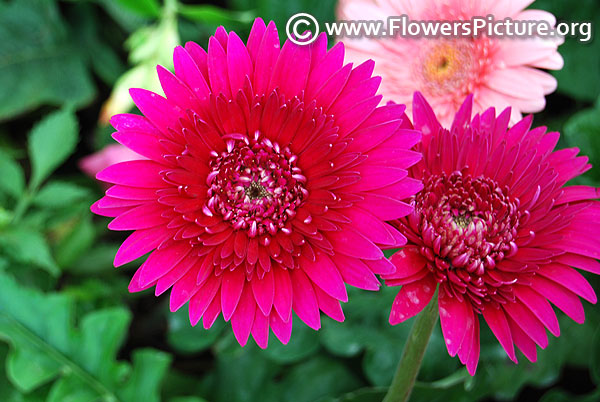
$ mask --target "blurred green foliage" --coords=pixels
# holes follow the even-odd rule
[[[168,311],[167,295],[156,299],[150,291],[129,295],[126,285],[139,260],[115,271],[111,263],[122,236],[106,231],[106,219],[93,218],[88,207],[101,193],[99,186],[77,169],[77,160],[95,150],[94,144],[106,144],[110,129],[98,122],[109,101],[117,99],[130,86],[153,87],[155,64],[169,65],[173,45],[192,39],[205,46],[208,37],[220,23],[246,36],[255,15],[276,21],[281,32],[287,18],[298,11],[309,12],[322,21],[333,21],[335,0],[236,0],[202,3],[150,0],[93,0],[83,1],[31,0],[0,0],[0,344],[0,401],[158,401],[181,402],[226,401],[332,401],[361,402],[380,401],[390,382],[412,322],[392,327],[386,321],[397,289],[384,288],[377,293],[349,289],[350,301],[345,307],[346,321],[342,324],[324,318],[322,330],[315,332],[295,319],[292,340],[284,347],[271,335],[269,348],[263,351],[251,342],[242,349],[235,340],[228,325],[219,319],[210,331],[190,326],[185,307],[173,314]],[[477,375],[471,378],[455,359],[448,356],[439,328],[433,334],[413,396],[414,401],[530,400],[583,402],[600,400],[600,312],[586,305],[587,323],[580,326],[561,315],[561,338],[552,338],[547,350],[538,352],[538,363],[532,364],[519,354],[520,365],[511,364],[487,327],[482,326],[482,355]],[[536,117],[536,123],[563,132],[562,146],[579,146],[597,167],[600,161],[600,40],[585,45],[569,39],[559,48],[565,59],[565,69],[554,73],[560,82],[558,92],[548,97],[548,109]],[[576,5],[562,0],[538,0],[533,7],[549,10],[565,21],[589,20],[600,24],[600,10],[596,0],[581,0]],[[600,184],[600,170],[592,170],[581,180],[596,185]],[[589,278],[598,290],[598,278]],[[126,98],[121,108],[132,106]]]

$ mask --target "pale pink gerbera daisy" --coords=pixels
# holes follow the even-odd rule
[[[481,112],[490,107],[501,109],[512,106],[511,124],[521,119],[521,113],[531,113],[543,110],[545,106],[545,95],[556,90],[556,80],[549,74],[539,69],[562,69],[563,61],[557,50],[560,38],[507,38],[480,36],[476,38],[415,38],[395,36],[397,37],[343,39],[346,45],[348,57],[352,62],[370,58],[376,61],[376,73],[384,78],[380,90],[384,97],[407,105],[410,111],[412,93],[420,90],[429,101],[441,122],[448,125],[467,94],[474,94],[474,111]],[[338,8],[338,20],[380,20],[387,21],[387,17],[406,15],[413,21],[469,20],[473,17],[485,17],[491,14],[498,21],[506,19],[544,21],[554,27],[556,20],[552,14],[539,10],[524,10],[533,0],[508,1],[503,0],[342,0]]]
[[[413,209],[401,201],[423,188],[421,182],[407,177],[407,168],[421,159],[418,153],[408,150],[419,141],[420,133],[404,127],[411,124],[402,120],[404,106],[392,105],[378,107],[382,96],[375,95],[381,78],[372,77],[373,61],[366,62],[357,67],[344,63],[344,46],[339,44],[328,51],[324,34],[309,46],[297,46],[288,40],[281,49],[276,26],[256,19],[246,46],[237,35],[219,28],[210,39],[207,52],[193,42],[174,50],[175,75],[159,66],[158,72],[166,98],[141,89],[130,90],[134,101],[145,116],[119,115],[112,118],[116,140],[150,159],[114,164],[98,174],[98,179],[115,184],[91,209],[100,214],[116,218],[108,226],[114,230],[135,230],[122,245],[114,260],[117,266],[152,252],[131,280],[130,291],[138,291],[154,286],[157,296],[172,287],[169,307],[174,311],[189,301],[190,320],[194,326],[202,317],[205,329],[210,327],[221,312],[241,345],[245,344],[251,332],[260,347],[266,347],[270,328],[284,344],[289,340],[292,327],[291,311],[313,329],[320,328],[320,310],[338,321],[344,318],[339,302],[348,300],[344,283],[375,291],[380,285],[374,274],[392,273],[394,267],[384,256],[379,247],[397,247],[407,240],[385,221],[405,216]]]
[[[510,358],[516,362],[515,344],[531,362],[536,360],[536,344],[544,349],[548,343],[545,327],[555,336],[559,336],[559,323],[548,300],[578,323],[584,322],[584,312],[579,296],[595,304],[597,295],[577,269],[600,274],[600,208],[598,188],[563,185],[590,168],[587,157],[579,156],[576,148],[553,151],[560,134],[547,132],[545,127],[531,129],[532,117],[527,117],[507,130],[510,110],[506,109],[496,117],[493,108],[471,119],[472,97],[467,98],[449,130],[442,127],[424,98],[417,93],[414,99],[413,118],[415,128],[423,131],[422,144],[416,147],[423,152],[423,161],[409,170],[413,177],[422,179],[425,187],[413,200],[415,212],[398,221],[398,226],[408,239],[408,246],[391,258],[398,272],[385,277],[387,286],[403,285],[393,304],[389,322],[396,325],[419,312],[429,303],[439,283],[439,311],[442,330],[450,356],[458,355],[471,374],[475,372],[479,357],[479,314],[484,319]]]

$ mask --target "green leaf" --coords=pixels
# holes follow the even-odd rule
[[[44,104],[60,105],[68,102],[76,106],[80,106],[88,102],[93,98],[95,91],[91,78],[86,68],[84,57],[70,39],[69,33],[62,20],[54,2],[47,0],[16,0],[8,2],[0,2],[0,89],[0,121],[35,108]]]
[[[334,360],[322,357],[318,357],[293,367],[283,381],[284,396],[284,400],[296,402],[311,402],[323,398],[336,396],[342,393],[348,392],[363,385],[359,379],[342,364]]]
[[[219,342],[215,348],[217,354],[216,371],[217,376],[214,390],[215,400],[220,401],[227,401],[250,402],[260,400],[264,400],[265,388],[277,368],[265,358],[263,353],[253,344],[249,344],[242,348],[237,343],[230,330],[223,341]]]
[[[0,149],[0,192],[4,192],[15,198],[17,198],[22,195],[25,185],[25,181],[23,171],[17,162],[9,155]]]
[[[54,380],[48,401],[137,401],[141,400],[151,402],[159,401],[159,387],[170,361],[169,356],[162,352],[147,350],[138,350],[133,353],[133,366],[116,360],[116,355],[124,340],[130,319],[130,313],[122,308],[105,309],[92,312],[83,317],[78,330],[73,327],[73,304],[69,297],[61,294],[43,294],[37,291],[20,287],[14,280],[5,274],[0,274],[0,339],[6,340],[11,346],[7,363],[7,370],[10,381],[22,391],[28,392]]]
[[[558,82],[558,91],[581,100],[594,101],[600,93],[600,41],[594,40],[587,42],[581,42],[575,37],[566,37],[564,43],[558,49],[564,60],[564,67],[560,70],[552,72]],[[537,0],[532,8],[549,11],[563,21],[582,21],[591,22],[594,30],[600,23],[600,15],[597,11],[597,0],[579,0],[576,7],[572,7],[571,3],[560,0]]]
[[[299,361],[306,357],[315,353],[319,347],[319,340],[317,332],[310,328],[294,316],[293,329],[293,334],[289,342],[285,345],[279,342],[275,337],[271,337],[268,347],[264,352],[267,357],[278,363],[291,363]]]
[[[79,186],[73,183],[65,181],[54,181],[44,185],[31,202],[36,206],[43,208],[69,208],[75,203],[91,195],[91,193],[87,188]]]
[[[116,0],[122,7],[131,11],[141,16],[146,17],[160,17],[160,6],[157,0]]]
[[[32,167],[31,187],[35,188],[72,154],[78,141],[78,122],[73,112],[67,109],[63,109],[55,112],[47,116],[37,124],[32,130],[29,137],[29,151]]]
[[[599,166],[600,162],[600,107],[598,107],[582,110],[570,118],[565,125],[564,131],[565,139],[570,146],[576,146],[584,151],[586,156],[588,156],[593,166]],[[600,169],[593,169],[588,174],[597,180],[600,179]]]
[[[49,272],[51,275],[58,276],[60,271],[51,254],[50,249],[43,235],[38,232],[24,228],[10,228],[12,229],[0,233],[0,249],[14,261],[27,265],[32,264]]]
[[[382,401],[385,396],[387,392],[387,388],[383,387],[374,387],[370,388],[362,388],[355,391],[350,392],[343,395],[338,398],[334,399],[335,402],[378,402]]]
[[[225,326],[225,322],[221,320],[217,320],[209,330],[205,330],[201,324],[192,327],[189,320],[187,309],[183,308],[174,313],[169,312],[167,316],[168,324],[167,340],[172,347],[178,351],[184,353],[195,353],[206,349],[213,345],[220,335]]]
[[[189,19],[206,23],[220,25],[225,25],[235,23],[249,24],[255,19],[255,13],[251,11],[244,11],[240,12],[232,11],[211,5],[195,5],[179,4],[177,10],[180,14]]]
[[[592,344],[592,349],[590,357],[590,361],[589,363],[591,371],[591,375],[596,385],[600,386],[600,325],[596,329]]]
[[[96,238],[96,232],[91,220],[91,215],[86,213],[78,222],[70,233],[63,238],[60,241],[56,248],[56,260],[59,266],[64,267],[70,266],[87,251],[91,248]]]

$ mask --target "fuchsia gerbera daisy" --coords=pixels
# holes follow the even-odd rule
[[[536,344],[544,349],[548,343],[545,327],[555,336],[559,336],[559,324],[549,301],[578,323],[584,322],[584,312],[579,296],[595,304],[596,296],[591,286],[575,268],[600,274],[600,206],[598,189],[585,186],[562,186],[589,169],[588,158],[577,155],[579,150],[574,148],[554,151],[559,133],[547,133],[545,127],[531,129],[531,115],[507,130],[511,110],[506,109],[496,117],[493,108],[472,117],[472,97],[466,98],[449,131],[439,124],[431,108],[418,92],[413,99],[413,125],[423,132],[422,143],[416,146],[423,154],[423,160],[409,170],[412,176],[423,180],[424,190],[413,198],[414,212],[396,223],[408,240],[408,246],[391,258],[398,272],[384,277],[388,286],[402,286],[392,306],[390,324],[397,324],[419,313],[431,300],[439,283],[439,313],[443,335],[450,355],[457,355],[473,375],[479,358],[479,314],[483,317],[509,357],[516,362],[515,344],[531,362],[536,360]]]
[[[380,285],[374,274],[392,273],[395,269],[379,248],[404,246],[406,239],[385,222],[405,216],[413,209],[402,201],[422,189],[422,183],[407,176],[407,169],[422,157],[409,149],[420,140],[420,133],[409,128],[410,123],[402,120],[404,106],[392,105],[378,107],[381,97],[376,94],[381,78],[372,76],[372,60],[355,67],[344,63],[344,47],[340,43],[328,51],[324,34],[309,46],[297,46],[288,40],[281,49],[276,26],[256,19],[246,46],[234,32],[228,33],[221,26],[210,39],[207,52],[194,42],[174,50],[175,75],[159,66],[158,73],[166,98],[142,89],[131,89],[132,98],[144,116],[124,114],[112,117],[116,140],[149,159],[114,164],[96,175],[98,179],[114,184],[92,208],[95,213],[115,218],[108,226],[114,230],[134,230],[115,255],[116,267],[151,252],[132,279],[129,291],[139,291],[154,286],[157,296],[171,287],[170,306],[173,312],[189,301],[189,314],[193,326],[202,318],[204,327],[209,329],[220,312],[231,325],[239,344],[245,344],[251,333],[259,346],[267,347],[269,327],[284,344],[290,339],[293,312],[311,328],[320,328],[320,310],[337,321],[345,319],[339,302],[348,300],[344,283],[375,291]]]

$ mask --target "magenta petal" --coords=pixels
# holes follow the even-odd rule
[[[241,346],[245,346],[252,328],[256,310],[256,303],[249,284],[246,284],[234,313],[231,318],[231,323],[234,334],[238,342]]]
[[[127,132],[131,131],[138,132],[143,132],[149,134],[155,135],[159,135],[160,131],[145,117],[137,114],[123,113],[125,114],[118,114],[111,117],[110,122],[113,127],[118,131],[123,132]]]
[[[248,52],[253,62],[255,64],[259,54],[259,47],[266,30],[266,26],[262,18],[256,18],[253,24],[248,37],[247,46]]]
[[[542,348],[545,348],[548,344],[548,340],[544,326],[530,310],[519,302],[514,302],[504,304],[504,309],[510,318],[522,329],[524,333]]]
[[[172,246],[157,250],[151,253],[147,260],[142,264],[139,282],[141,286],[154,282],[167,273],[188,254],[191,250],[189,243],[184,241],[179,241]]]
[[[265,273],[263,279],[255,278],[250,282],[253,290],[254,297],[260,309],[265,316],[268,316],[270,314],[273,304],[275,291],[274,288],[274,275],[272,271],[270,271]]]
[[[548,329],[554,336],[560,336],[560,331],[559,324],[556,316],[549,302],[537,292],[528,287],[522,286],[515,286],[515,293],[518,299],[533,312],[533,313]]]
[[[197,256],[192,253],[190,253],[172,269],[166,274],[159,279],[156,284],[155,291],[155,295],[159,296],[171,287],[180,279],[191,270],[194,266],[196,262]]]
[[[253,324],[252,328],[251,333],[255,341],[260,348],[266,349],[268,345],[269,335],[269,316],[262,314],[260,310],[256,310]]]
[[[145,160],[133,160],[115,164],[108,167],[97,174],[96,179],[110,183],[134,187],[144,187],[159,188],[167,186],[160,173],[165,167],[153,161]],[[133,176],[131,172],[137,172]]]
[[[275,314],[271,314],[269,317],[270,319],[269,323],[272,330],[275,335],[280,341],[281,343],[286,344],[289,342],[291,336],[292,328],[292,324],[293,320],[291,318],[286,321],[282,320],[279,315]]]
[[[182,115],[180,108],[174,105],[169,101],[163,97],[153,92],[142,89],[132,88],[129,92],[135,104],[146,117],[163,133],[168,135],[168,128],[172,128],[174,129],[180,127],[179,119]]]
[[[437,284],[432,275],[429,275],[418,281],[403,286],[398,293],[393,302],[389,319],[390,325],[395,325],[404,321],[414,316],[423,310],[431,300],[435,291]]]
[[[317,300],[311,282],[303,271],[297,269],[293,269],[290,275],[292,280],[293,296],[293,310],[304,323],[317,331],[321,326],[319,308]]]
[[[132,230],[147,229],[166,224],[166,219],[161,216],[165,208],[164,206],[156,203],[149,203],[131,209],[128,211],[123,213],[114,219],[109,223],[108,228],[112,230]]]
[[[194,270],[192,269],[185,274],[183,278],[175,283],[172,288],[170,296],[170,308],[171,312],[175,312],[185,304],[198,291],[200,287],[196,285],[194,278],[195,278],[196,274]]]
[[[577,323],[583,323],[585,320],[585,313],[582,305],[578,297],[568,289],[540,276],[536,276],[531,279],[532,285],[536,290],[538,292],[549,300]]]
[[[325,293],[322,289],[318,287],[314,287],[315,293],[320,310],[324,312],[329,317],[339,322],[343,322],[345,318],[343,312],[341,305],[339,300]]]
[[[531,362],[535,362],[537,359],[537,353],[536,346],[533,340],[521,329],[517,323],[508,316],[508,321],[512,336],[515,344]]]
[[[431,136],[437,134],[441,127],[431,107],[420,92],[415,92],[413,100],[413,121],[414,127],[422,132],[423,136],[423,145],[426,147],[431,140]]]
[[[289,272],[281,268],[277,268],[273,270],[273,272],[275,293],[274,294],[273,304],[279,316],[284,322],[288,322],[291,318],[292,306],[292,285]]]
[[[223,276],[221,298],[223,317],[225,321],[229,321],[237,306],[241,296],[245,281],[245,273],[241,270],[237,269],[232,271],[224,271]]]
[[[141,268],[136,271],[136,272],[132,278],[128,287],[128,291],[132,293],[142,291],[151,287],[155,284],[153,283],[148,284],[145,286],[140,286],[139,281],[140,274]]]
[[[345,302],[349,301],[346,291],[343,280],[335,263],[325,254],[319,251],[315,253],[316,257],[315,261],[300,257],[301,265],[304,271],[316,286],[320,288],[328,294],[336,299]]]
[[[374,193],[368,193],[361,196],[365,199],[362,201],[357,203],[356,205],[363,209],[370,211],[373,215],[382,220],[389,221],[403,217],[411,213],[413,209],[410,205],[392,198],[373,194]]]
[[[350,285],[361,289],[370,290],[378,290],[380,286],[380,282],[367,265],[362,260],[341,255],[336,256],[337,266],[344,282]]]
[[[473,103],[473,94],[469,94],[465,99],[459,110],[456,114],[450,130],[451,131],[465,130],[465,129],[470,122],[471,118]]]
[[[517,363],[512,337],[505,313],[502,309],[490,306],[485,308],[483,311],[483,315],[488,325],[506,352],[510,359]]]
[[[383,254],[379,248],[363,235],[351,227],[346,225],[341,231],[331,232],[327,233],[327,237],[333,246],[336,252],[352,257],[368,260],[376,260],[382,258]]]
[[[440,296],[438,301],[441,327],[448,351],[451,356],[455,356],[464,339],[466,333],[469,329],[468,325],[469,319],[472,314],[468,311],[471,307],[467,306],[466,302],[461,302],[452,297],[450,297],[440,291]],[[471,319],[471,325],[473,325]]]
[[[118,267],[124,264],[132,261],[140,257],[156,248],[165,240],[171,237],[169,233],[164,231],[162,227],[156,227],[148,229],[138,230],[134,232],[122,243],[117,252],[114,261],[114,266]]]
[[[556,283],[565,287],[577,295],[594,304],[598,301],[594,290],[584,277],[575,270],[564,265],[558,264],[547,264],[540,269],[539,274],[555,282]]]
[[[385,276],[384,279],[388,279],[407,278],[415,275],[426,269],[427,260],[413,247],[406,247],[393,255],[392,254],[391,261],[396,269],[394,273]]]
[[[212,275],[203,285],[200,289],[190,300],[189,311],[190,321],[192,326],[195,326],[201,318],[215,297],[220,287],[222,276],[218,276]]]
[[[208,99],[210,93],[210,89],[197,63],[192,58],[186,49],[180,47],[176,47],[174,53],[174,65],[176,74],[181,80],[185,82],[190,89],[196,96],[201,101]]]
[[[228,38],[227,53],[227,61],[230,86],[234,93],[243,87],[246,76],[252,81],[253,65],[250,56],[243,42],[235,32],[231,32]]]
[[[231,96],[230,84],[228,78],[227,59],[226,52],[215,37],[209,37],[208,56],[208,71],[211,90],[217,95],[221,93],[227,96]]]

